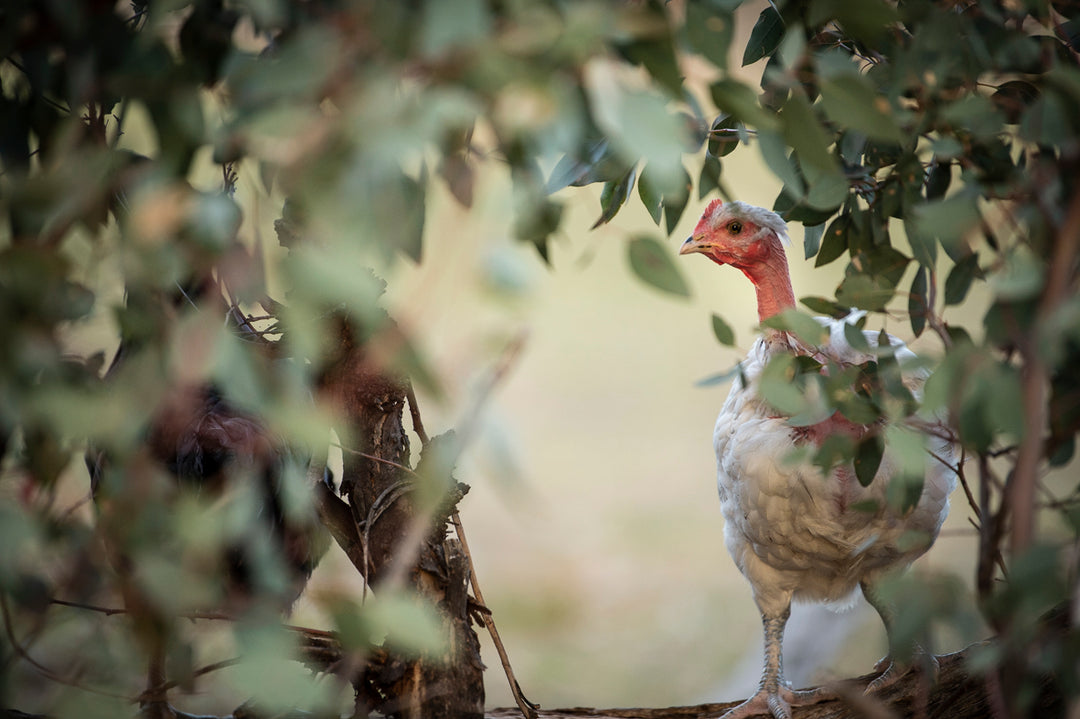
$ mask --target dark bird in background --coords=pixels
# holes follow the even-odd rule
[[[148,407],[140,444],[123,459],[92,447],[86,456],[94,498],[114,540],[115,560],[123,572],[130,566],[130,528],[143,523],[143,541],[170,541],[167,528],[156,530],[151,523],[173,521],[168,505],[183,496],[209,511],[197,520],[215,523],[207,526],[221,544],[199,548],[209,556],[194,559],[196,574],[218,588],[219,605],[199,609],[240,613],[254,600],[266,600],[279,611],[287,611],[302,592],[315,566],[329,546],[329,535],[318,518],[307,476],[309,458],[270,431],[256,416],[230,403],[224,388],[207,381],[173,377],[171,385],[147,398]],[[178,287],[167,297],[128,297],[128,304],[140,319],[130,324],[138,329],[126,333],[103,381],[106,387],[123,381],[127,365],[139,365],[142,348],[153,345],[139,335],[173,323],[180,312],[219,312],[221,304],[220,288],[208,275]],[[145,520],[145,515],[162,510],[161,519]]]
[[[901,481],[898,460],[886,449],[872,482],[862,487],[850,464],[836,465],[828,474],[808,460],[791,461],[797,449],[819,447],[829,437],[839,435],[857,442],[881,430],[880,424],[859,425],[838,412],[815,424],[797,427],[759,396],[758,381],[770,358],[782,353],[809,356],[823,365],[822,372],[877,361],[878,357],[852,347],[845,338],[845,320],[816,318],[828,333],[828,340],[817,346],[807,346],[789,332],[765,328],[746,358],[715,423],[714,446],[718,464],[718,488],[725,522],[725,543],[741,572],[749,580],[764,625],[765,665],[758,693],[724,715],[724,719],[771,713],[777,719],[790,718],[790,707],[829,699],[824,689],[795,691],[783,679],[781,642],[793,599],[851,605],[860,590],[881,616],[889,636],[890,654],[878,663],[879,676],[866,687],[869,693],[900,679],[907,669],[890,658],[896,651],[891,610],[879,593],[880,578],[911,563],[932,545],[948,512],[948,498],[955,485],[955,450],[946,433],[927,433],[925,475],[920,496],[909,510],[888,499],[890,482]],[[781,240],[787,240],[787,226],[778,214],[743,202],[710,202],[693,233],[681,247],[680,254],[698,253],[742,271],[755,286],[760,321],[766,320],[795,305],[788,266]],[[927,373],[903,368],[916,356],[898,339],[888,336],[889,350],[901,368],[904,386],[917,398]],[[863,332],[871,349],[879,349],[879,333]]]

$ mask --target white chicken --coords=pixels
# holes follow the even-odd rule
[[[904,512],[887,498],[889,482],[898,474],[898,460],[886,450],[872,482],[863,488],[849,463],[836,466],[828,476],[809,460],[791,462],[797,449],[818,446],[830,436],[841,433],[856,441],[881,428],[853,423],[838,412],[814,425],[796,427],[757,394],[760,373],[777,353],[809,355],[826,365],[846,367],[878,359],[851,346],[845,339],[843,320],[817,319],[830,332],[826,343],[809,348],[787,332],[766,328],[751,349],[717,419],[714,438],[726,546],[751,586],[764,625],[765,663],[758,693],[724,715],[724,719],[770,713],[777,719],[788,719],[792,706],[814,703],[830,697],[823,689],[795,691],[783,680],[782,639],[792,600],[849,603],[859,588],[881,616],[889,636],[890,655],[878,663],[885,670],[867,686],[868,693],[888,685],[904,674],[907,668],[890,660],[894,650],[891,613],[875,588],[884,574],[904,567],[930,548],[948,511],[948,498],[955,485],[955,451],[946,432],[928,434],[925,479],[916,506]],[[756,287],[759,318],[763,321],[795,305],[788,266],[781,239],[787,240],[787,226],[777,213],[744,203],[712,201],[679,254],[702,253],[720,265],[730,265],[742,271]],[[903,382],[916,397],[926,374],[902,369],[914,356],[899,339],[888,338],[903,373]],[[864,332],[869,347],[877,347],[878,333]]]

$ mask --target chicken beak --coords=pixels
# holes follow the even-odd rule
[[[691,236],[684,241],[679,250],[679,254],[682,255],[690,254],[698,252],[704,252],[706,248],[699,240],[699,236]]]

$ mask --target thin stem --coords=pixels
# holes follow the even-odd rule
[[[526,719],[536,719],[539,706],[526,698],[515,676],[506,650],[499,635],[491,611],[481,613],[482,619],[494,643],[516,703]],[[476,601],[483,606],[487,606],[478,583],[477,574],[470,549],[467,542],[459,513],[455,511],[451,517],[459,541],[469,564],[470,580]]]

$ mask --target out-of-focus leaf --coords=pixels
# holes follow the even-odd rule
[[[927,271],[926,267],[919,267],[912,282],[908,303],[908,309],[910,322],[914,336],[919,337],[925,329],[929,309]]]
[[[701,379],[695,382],[695,386],[700,387],[708,387],[724,383],[741,374],[739,365],[725,372],[715,374]]]
[[[365,621],[372,629],[374,638],[383,633],[388,642],[399,650],[415,656],[422,653],[435,654],[442,653],[446,648],[445,634],[435,608],[423,602],[419,598],[402,594],[389,594],[365,605]]]
[[[618,155],[630,166],[644,160],[657,184],[664,185],[676,182],[683,171],[682,154],[690,139],[688,129],[681,116],[671,110],[666,97],[654,91],[628,87],[611,65],[598,64],[586,76],[590,105],[597,123],[611,141]]]
[[[934,268],[937,256],[937,241],[933,236],[924,232],[919,225],[912,222],[906,222],[905,226],[909,243],[914,258],[922,266],[928,268]]]
[[[829,153],[827,148],[832,144],[832,138],[825,132],[805,97],[794,93],[785,105],[781,114],[784,137],[797,154],[800,167],[808,185],[806,200],[811,207],[824,210],[837,208],[847,197],[848,183],[835,157]]]
[[[627,162],[619,158],[611,148],[607,138],[598,138],[586,144],[579,153],[563,155],[553,169],[545,187],[547,193],[553,193],[568,186],[580,187],[597,182],[605,182],[618,179],[630,169]]]
[[[1069,105],[1056,91],[1051,89],[1043,93],[1037,100],[1024,110],[1020,123],[1020,136],[1028,142],[1051,146],[1060,145],[1076,135],[1073,123],[1074,114]]]
[[[787,145],[781,135],[770,131],[758,131],[758,145],[763,158],[771,171],[784,182],[784,191],[791,195],[793,203],[798,203],[806,196],[806,188],[803,178],[790,158]]]
[[[628,246],[628,259],[633,272],[646,283],[666,293],[682,297],[689,297],[690,293],[688,285],[663,244],[648,236],[638,236],[631,240]]]
[[[762,326],[780,330],[792,333],[804,343],[810,346],[820,346],[827,337],[826,329],[812,317],[797,310],[789,308],[778,314],[764,320]]]
[[[884,444],[882,439],[879,435],[873,434],[865,437],[857,444],[853,461],[853,465],[856,477],[862,487],[869,486],[877,472],[881,462],[884,450]]]
[[[806,410],[808,403],[804,393],[793,382],[796,373],[794,356],[784,354],[777,354],[772,357],[761,373],[758,384],[760,396],[769,404],[781,413],[790,416],[796,416]]]
[[[730,78],[724,78],[714,82],[710,86],[710,94],[713,101],[719,109],[728,114],[735,120],[760,130],[774,130],[778,125],[777,118],[770,112],[765,110],[759,105],[757,96],[751,89],[741,82]]]
[[[846,127],[860,132],[870,138],[890,142],[902,142],[903,135],[894,118],[893,111],[888,101],[870,84],[865,75],[853,74],[844,74],[821,81],[821,104],[831,121],[842,127]]]
[[[969,193],[957,193],[939,201],[926,203],[912,209],[911,217],[907,219],[916,225],[918,231],[928,236],[939,238],[946,249],[958,246],[964,235],[979,222],[980,216],[974,197]]]
[[[606,182],[600,198],[602,213],[593,225],[591,230],[609,222],[618,212],[631,195],[637,173],[635,169],[631,169],[619,180]]]
[[[978,256],[973,253],[955,265],[949,273],[946,279],[944,292],[945,305],[956,305],[962,303],[968,292],[974,279],[981,274],[978,262]]]
[[[999,111],[987,97],[977,94],[968,94],[949,105],[943,111],[942,116],[945,121],[953,124],[956,128],[971,133],[978,138],[988,138],[994,136],[1001,131],[1004,119]]]
[[[1021,245],[1009,254],[1001,270],[990,276],[990,285],[999,299],[1010,301],[1029,299],[1038,295],[1043,286],[1046,266],[1025,246]]]
[[[699,199],[703,199],[713,191],[720,189],[722,169],[721,161],[717,158],[711,155],[707,155],[703,164],[698,183]]]
[[[990,98],[994,104],[1004,115],[1007,123],[1014,124],[1019,122],[1025,109],[1036,101],[1040,95],[1039,87],[1025,80],[1010,80],[1000,84]]]
[[[560,227],[563,209],[562,203],[545,198],[530,202],[525,200],[519,201],[512,229],[514,237],[519,240],[533,244],[545,262],[548,262],[547,244],[548,238]]]
[[[242,660],[227,673],[227,680],[241,696],[251,697],[251,703],[266,711],[282,713],[294,710],[298,707],[326,711],[334,700],[333,689],[328,683],[318,681],[314,675],[293,659],[297,651],[294,639],[284,627],[274,622],[250,620],[241,625],[236,632]]]
[[[687,41],[692,48],[722,70],[727,70],[727,57],[734,32],[735,23],[732,13],[716,7],[715,3],[699,0],[690,0],[686,6],[686,20],[683,28]]]
[[[424,4],[424,11],[421,28],[421,40],[419,47],[426,56],[433,57],[455,49],[467,47],[486,39],[489,34],[492,22],[487,3],[482,0],[466,0],[452,3],[440,2],[440,0],[428,0]]]
[[[872,349],[863,331],[849,322],[845,322],[843,329],[845,339],[852,348],[859,352],[868,354],[872,353]]]
[[[714,335],[719,343],[726,346],[733,346],[735,339],[734,333],[731,327],[727,324],[723,318],[716,314],[712,314],[712,327]]]
[[[827,436],[818,449],[813,458],[813,463],[827,473],[840,464],[845,462],[853,456],[855,447],[853,440],[847,436],[839,433]]]
[[[847,273],[836,291],[836,297],[839,302],[857,308],[870,311],[882,311],[895,294],[895,286],[884,278],[855,271]]]
[[[841,0],[818,0],[810,5],[810,12],[808,16],[808,24],[815,26],[824,25],[829,19],[835,19],[846,32],[863,42],[873,44],[880,42],[889,27],[899,19],[896,8],[882,0],[864,0],[856,4]]]
[[[771,5],[762,10],[756,22],[746,46],[742,60],[742,65],[745,66],[755,62],[773,53],[779,45],[784,33],[784,22],[776,8]]]
[[[850,309],[830,300],[821,297],[809,296],[800,299],[800,302],[813,311],[828,316],[835,318],[840,318],[846,316],[850,311]]]

